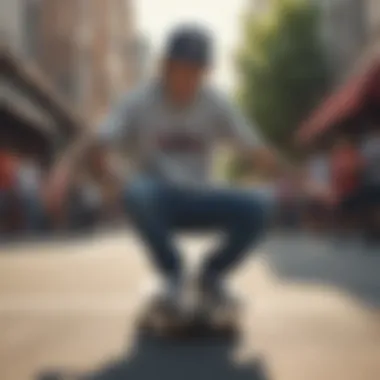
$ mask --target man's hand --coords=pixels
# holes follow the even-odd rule
[[[272,150],[267,148],[256,148],[251,155],[251,161],[253,161],[253,165],[259,169],[262,173],[277,177],[280,176],[285,176],[289,177],[294,178],[298,175],[299,169],[295,167],[290,163],[286,161],[286,159],[281,157]]]
[[[48,211],[55,215],[60,214],[63,210],[65,200],[68,195],[69,187],[71,184],[73,175],[79,171],[80,164],[94,143],[94,137],[93,132],[87,129],[81,136],[72,143],[64,153],[59,161],[54,168],[50,177],[47,181],[45,191],[45,200]]]
[[[329,187],[320,185],[311,180],[305,172],[304,168],[296,166],[268,149],[262,148],[264,149],[259,149],[254,152],[254,160],[259,168],[265,173],[276,176],[283,176],[295,186],[292,186],[295,193],[294,196],[308,197],[322,200],[329,204],[333,204],[335,200],[334,195]]]
[[[260,149],[256,149],[253,153],[253,158],[255,166],[259,168],[262,171],[269,174],[274,174],[278,172],[279,170],[279,164],[277,156],[270,150],[266,148],[258,148]]]

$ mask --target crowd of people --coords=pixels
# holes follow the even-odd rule
[[[318,152],[311,157],[308,164],[308,174],[314,183],[323,190],[307,202],[307,214],[309,222],[318,224],[341,232],[354,230],[363,232],[369,240],[379,239],[380,232],[380,130],[373,130],[361,139],[357,137],[341,136],[334,143],[332,149],[324,152]]]
[[[18,229],[22,229],[26,231],[36,231],[42,227],[42,210],[40,209],[42,192],[42,173],[38,165],[31,156],[20,157],[4,150],[0,152],[0,198],[1,230],[3,233]]]
[[[359,142],[358,138],[351,138],[344,136],[339,137],[329,151],[317,152],[310,157],[305,168],[315,190],[313,195],[301,201],[290,202],[290,198],[297,193],[296,186],[292,187],[292,181],[286,181],[281,184],[284,198],[289,200],[284,202],[286,218],[282,221],[288,225],[303,226],[307,228],[320,228],[333,230],[337,233],[348,231],[363,231],[370,240],[379,239],[380,233],[380,132],[376,129]],[[44,184],[46,180],[46,173],[34,155],[16,155],[1,149],[0,154],[0,236],[13,232],[30,234],[45,233],[56,230],[75,230],[93,226],[105,216],[104,197],[100,188],[85,176],[79,176],[73,185],[69,202],[64,214],[56,215],[46,210],[44,198]]]
[[[63,214],[57,215],[47,209],[45,199],[45,187],[49,175],[34,155],[18,155],[6,150],[0,150],[0,236],[6,236],[14,234],[43,234],[57,230],[71,230],[93,225],[97,221],[101,206],[101,195],[97,186],[82,178],[78,178],[73,186],[67,208]]]

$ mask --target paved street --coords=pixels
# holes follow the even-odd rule
[[[133,326],[137,310],[141,303],[141,290],[152,274],[139,245],[130,235],[113,234],[72,241],[3,247],[0,254],[0,380],[12,380],[77,379],[79,375],[91,380],[148,379],[293,380],[380,380],[380,255],[360,254],[352,243],[337,249],[329,242],[308,236],[275,236],[257,250],[245,267],[236,274],[234,281],[248,301],[243,325],[244,339],[235,347],[215,343],[187,344],[158,344],[137,339]],[[190,260],[196,260],[212,241],[199,237],[180,240]]]

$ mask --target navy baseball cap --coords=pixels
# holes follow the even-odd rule
[[[208,66],[212,63],[213,49],[211,35],[205,30],[199,27],[191,26],[183,26],[174,30],[170,35],[167,44],[165,58],[198,64],[201,66]]]

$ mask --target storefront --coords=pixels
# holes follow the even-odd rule
[[[1,86],[3,98],[0,107],[0,148],[20,154],[32,154],[45,163],[51,162],[55,152],[73,138],[83,125],[79,117],[73,114],[43,79],[38,71],[27,66],[3,45],[0,49],[0,63],[1,73],[4,79]]]

